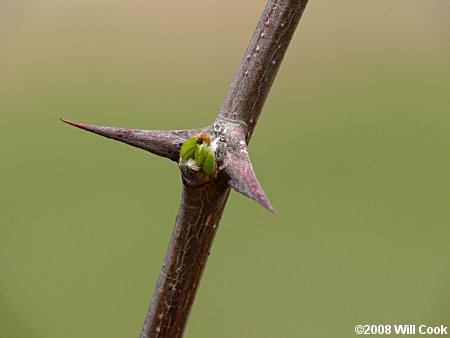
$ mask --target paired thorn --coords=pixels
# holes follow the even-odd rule
[[[198,131],[182,130],[165,131],[151,130],[130,129],[111,127],[83,124],[70,121],[61,118],[61,121],[76,127],[105,137],[113,139],[150,152],[157,155],[168,158],[174,161],[178,161],[181,144]]]
[[[108,138],[113,139],[150,152],[157,155],[168,158],[174,161],[178,161],[181,146],[186,140],[209,128],[190,130],[175,130],[165,131],[151,130],[129,129],[77,123],[60,118],[63,122],[76,127]],[[261,204],[272,213],[276,213],[258,181],[255,174],[249,157],[246,143],[239,136],[238,147],[228,147],[224,163],[224,170],[229,180],[229,185],[238,192],[252,199]]]

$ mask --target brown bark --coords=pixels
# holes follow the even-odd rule
[[[142,332],[141,337],[181,337],[186,324],[207,259],[209,255],[211,246],[219,224],[230,189],[226,181],[222,179],[217,179],[211,182],[192,186],[186,183],[183,188],[182,201],[173,233],[150,310],[145,322]]]
[[[300,19],[307,4],[308,0],[270,0],[266,6],[244,56],[237,74],[221,110],[219,118],[230,120],[240,124],[245,130],[247,143],[248,143],[259,117],[263,106]]]

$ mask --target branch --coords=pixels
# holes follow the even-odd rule
[[[172,236],[151,306],[140,337],[181,337],[187,321],[213,241],[230,190],[225,180],[217,179],[209,184],[184,185],[181,204]]]
[[[192,130],[163,131],[128,129],[96,126],[63,121],[76,127],[110,138],[117,140],[178,162],[183,180],[183,195],[173,234],[153,299],[140,338],[174,338],[182,336],[224,207],[231,187],[237,191],[255,200],[271,211],[274,210],[256,178],[248,153],[247,147],[267,96],[308,0],[269,0],[250,43],[235,79],[218,117],[210,127]],[[191,167],[179,157],[179,150],[183,143],[200,132],[209,135],[217,164],[214,174],[210,176]]]
[[[299,22],[308,0],[270,0],[267,4],[246,52],[232,86],[220,112],[219,119],[230,120],[240,124],[245,130],[247,144],[250,139],[261,112],[263,106],[296,28]]]

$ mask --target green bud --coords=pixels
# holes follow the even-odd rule
[[[196,165],[202,168],[204,173],[209,176],[213,176],[215,172],[216,168],[216,164],[214,151],[210,147],[210,137],[204,134],[200,134],[187,140],[182,146],[180,150],[180,155],[183,161],[187,161],[190,159],[195,159]]]
[[[195,151],[195,160],[199,166],[202,166],[208,156],[208,155],[210,151],[209,147],[207,144],[203,143],[204,144],[197,145],[197,147]]]
[[[213,151],[208,147],[208,153],[206,157],[202,166],[202,169],[205,174],[209,176],[213,176],[215,172],[216,166],[215,156]]]
[[[197,142],[197,137],[193,137],[189,139],[182,145],[182,146],[180,150],[180,155],[183,161],[187,161],[188,159],[193,158],[196,152],[197,147],[198,149]]]

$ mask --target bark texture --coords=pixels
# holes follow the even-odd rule
[[[280,66],[307,3],[307,0],[270,0],[266,6],[242,61],[238,72],[220,113],[219,118],[230,120],[240,124],[245,131],[247,144],[250,139],[261,112],[263,106]]]
[[[145,322],[142,332],[141,337],[181,337],[184,330],[209,253],[230,190],[226,181],[221,178],[208,183],[191,185],[187,181],[183,188],[182,200],[175,226],[150,310]]]

